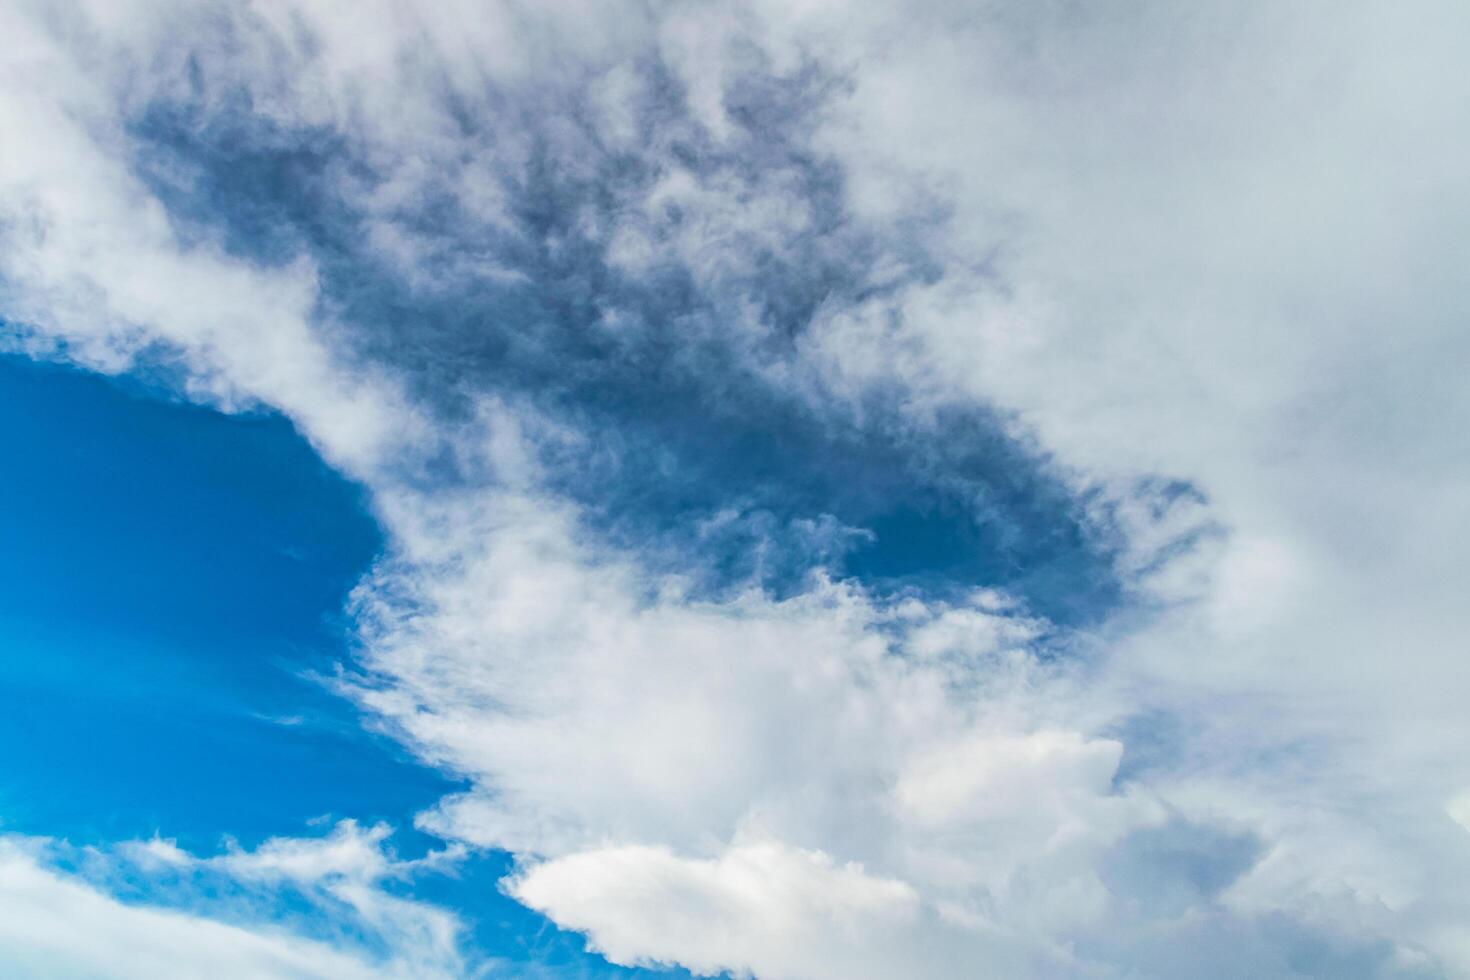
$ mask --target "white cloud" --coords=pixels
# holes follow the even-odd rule
[[[1027,735],[980,736],[927,753],[909,765],[896,786],[896,798],[906,818],[931,829],[973,824],[1009,823],[1028,824],[1046,834],[1047,812],[1065,806],[1069,795],[1106,796],[1121,757],[1122,745],[1108,740],[1084,740],[1075,733],[1042,731]]]
[[[354,692],[423,755],[468,775],[475,785],[422,818],[437,833],[521,855],[514,893],[622,961],[661,960],[780,976],[1122,976],[1214,921],[1245,935],[1269,914],[1391,945],[1382,975],[1439,960],[1450,975],[1470,975],[1469,842],[1457,796],[1470,781],[1463,689],[1466,365],[1461,243],[1467,227],[1461,5],[1420,2],[1386,11],[1369,4],[1131,4],[1105,12],[1058,5],[768,6],[760,19],[588,17],[573,5],[533,18],[501,5],[416,12],[405,5],[256,5],[238,15],[260,47],[204,61],[249,87],[263,116],[347,133],[391,179],[355,194],[383,251],[433,280],[440,255],[401,221],[438,179],[478,222],[502,221],[506,201],[490,174],[525,167],[527,148],[513,126],[494,147],[466,145],[442,86],[467,99],[595,78],[610,139],[636,143],[629,53],[660,52],[717,143],[734,132],[725,96],[757,42],[782,72],[809,56],[845,72],[850,90],[812,135],[849,173],[848,206],[877,222],[938,196],[952,209],[929,242],[948,274],[820,314],[791,357],[760,362],[766,382],[858,402],[876,386],[899,385],[917,428],[941,402],[998,405],[1106,503],[1129,545],[1118,566],[1161,613],[1072,639],[1087,655],[1050,662],[1036,645],[1046,626],[995,596],[891,604],[821,577],[794,598],[692,599],[682,584],[582,540],[576,507],[545,489],[535,460],[552,423],[488,398],[458,431],[437,433],[394,378],[343,353],[342,331],[321,314],[311,262],[263,268],[182,236],[129,167],[114,88],[150,90],[163,21],[96,6],[116,76],[96,76],[18,4],[0,9],[8,45],[0,117],[16,148],[0,161],[6,310],[84,364],[115,372],[157,342],[179,353],[195,390],[227,406],[259,400],[288,413],[334,463],[369,482],[395,551],[357,593],[372,681]],[[677,259],[698,281],[738,281],[754,246],[779,248],[811,221],[798,187],[697,174],[671,160],[608,240],[628,270]],[[1149,920],[1108,888],[1103,866],[1122,841],[1174,817],[1259,838],[1263,860],[1163,921]],[[37,896],[30,950],[148,960],[196,919],[125,906],[13,855],[14,886]],[[370,888],[386,870],[377,831],[347,827],[322,844],[278,842],[208,864],[247,880],[308,880],[381,922],[406,911]],[[494,486],[429,492],[386,465],[444,445],[497,474]],[[1174,713],[1186,727],[1167,762],[1121,781],[1127,714]],[[249,956],[338,956],[205,922]],[[1201,493],[1158,514],[1134,486],[1153,477],[1186,479]],[[91,902],[105,926],[86,944],[59,910]],[[1204,527],[1209,546],[1159,563],[1171,544]],[[1292,975],[1267,942],[1251,975]],[[163,864],[198,863],[160,841],[139,848]],[[433,916],[404,929],[440,943]],[[760,333],[737,301],[734,327]]]
[[[976,397],[1010,410],[1085,483],[1124,497],[1140,473],[1189,480],[1209,499],[1203,512],[1227,537],[1146,583],[1178,607],[1150,628],[1110,642],[1108,678],[1136,705],[1175,711],[1190,730],[1177,770],[1148,778],[1157,793],[1249,821],[1276,849],[1248,884],[1261,906],[1300,911],[1333,894],[1392,909],[1384,928],[1412,944],[1466,913],[1461,876],[1470,853],[1443,830],[1442,802],[1468,779],[1464,759],[1444,749],[1470,739],[1463,703],[1464,511],[1453,490],[1469,477],[1459,445],[1470,405],[1460,380],[1470,362],[1458,258],[1470,211],[1458,174],[1470,161],[1457,40],[1470,28],[1462,5],[1424,1],[1386,11],[1371,4],[1132,4],[1103,13],[1053,5],[906,8],[902,16],[839,6],[794,17],[772,10],[773,32],[858,56],[843,120],[824,134],[856,174],[859,202],[880,210],[902,199],[898,171],[943,185],[953,203],[951,276],[912,292],[896,317],[882,306],[837,315],[807,343],[840,391],[896,376],[926,401]],[[1461,943],[1438,944],[1453,975],[1470,972]],[[1269,900],[1262,881],[1285,862],[1294,869]],[[993,255],[982,275],[964,275],[966,256]]]
[[[355,474],[400,441],[420,437],[420,423],[394,384],[368,370],[335,359],[330,326],[314,321],[315,272],[306,258],[279,268],[262,268],[229,255],[214,241],[187,243],[173,226],[166,210],[129,168],[117,97],[107,85],[128,83],[86,70],[70,50],[20,12],[22,5],[0,6],[0,23],[10,41],[0,67],[7,97],[0,101],[0,123],[11,136],[0,169],[0,211],[7,320],[27,330],[20,342],[40,352],[64,343],[66,357],[100,371],[121,372],[150,350],[181,359],[190,393],[229,408],[262,403],[288,413],[329,460]]]
[[[916,968],[910,941],[920,923],[921,907],[917,893],[902,882],[872,877],[855,865],[835,866],[827,856],[770,843],[736,844],[712,859],[681,859],[663,848],[626,846],[586,851],[531,866],[510,883],[511,894],[569,927],[586,932],[594,946],[615,962],[631,965],[650,962],[678,963],[703,974],[752,971],[761,977],[877,977]]]
[[[379,847],[383,832],[364,832],[344,823],[327,839],[270,841],[257,852],[234,852],[224,858],[198,859],[167,841],[156,840],[120,847],[115,854],[93,851],[82,864],[88,876],[59,869],[56,858],[66,856],[66,849],[53,842],[10,835],[0,840],[0,903],[8,910],[0,924],[0,969],[9,976],[139,978],[157,977],[334,978],[448,977],[464,975],[455,918],[445,911],[386,895],[375,884],[392,869]],[[388,951],[386,955],[351,940],[330,942],[292,929],[289,920],[275,921],[254,905],[243,908],[208,899],[188,888],[189,874],[201,868],[220,869],[236,884],[252,890],[268,911],[273,900],[276,872],[289,877],[310,896],[321,884],[355,908],[370,932]],[[136,890],[158,872],[166,876],[183,870],[186,884],[169,906],[119,900],[107,885],[108,876],[120,876]],[[282,852],[290,852],[298,860],[281,864]]]

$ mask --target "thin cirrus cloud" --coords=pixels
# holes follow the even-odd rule
[[[415,821],[451,848],[505,850],[517,865],[499,887],[616,962],[779,977],[975,976],[1451,977],[1469,975],[1463,694],[1463,371],[1468,352],[1457,248],[1466,224],[1462,9],[1426,1],[1387,11],[1365,4],[922,5],[899,14],[827,3],[597,10],[491,4],[6,5],[3,122],[15,149],[0,160],[5,315],[14,348],[110,373],[163,364],[189,396],[226,411],[260,405],[286,415],[329,464],[366,487],[388,544],[350,599],[355,645],[333,686],[422,760],[464,781]],[[272,956],[354,955],[176,913],[126,906],[28,850],[6,858],[16,885],[198,937],[219,930]],[[428,941],[438,970],[470,971],[447,913],[363,886],[318,915],[416,916],[365,969],[388,970]],[[322,844],[280,842],[209,865],[214,874],[292,876]],[[348,825],[327,841],[377,854],[378,833]]]

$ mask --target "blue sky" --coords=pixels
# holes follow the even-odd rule
[[[8,742],[44,750],[15,755],[7,769],[7,825],[95,842],[150,834],[181,816],[200,826],[177,829],[181,838],[210,844],[227,822],[244,841],[279,834],[348,800],[375,816],[401,812],[450,786],[365,734],[349,708],[311,679],[340,659],[343,639],[341,607],[351,585],[382,545],[358,491],[327,469],[279,416],[226,416],[163,397],[139,383],[126,384],[10,357],[5,360],[4,440],[10,475],[5,487],[4,620]]]
[[[1457,4],[1123,4],[915,3],[901,12],[839,2],[623,5],[292,1],[0,3],[0,445],[0,974],[30,977],[345,977],[1174,978],[1470,978],[1470,771],[1464,679],[1466,342],[1464,12]]]
[[[343,816],[398,824],[394,845],[407,858],[433,846],[410,826],[412,814],[462,785],[453,775],[428,767],[370,728],[350,703],[329,690],[327,681],[347,655],[346,595],[385,544],[359,489],[330,470],[283,418],[265,411],[229,416],[184,402],[147,378],[117,380],[11,356],[4,358],[3,452],[14,463],[4,489],[3,608],[5,783],[5,831],[59,837],[78,847],[149,838],[164,832],[181,847],[211,853],[228,837],[247,849]],[[494,883],[509,870],[504,856],[487,853],[418,885],[425,898],[475,909],[469,942],[506,959],[536,963],[575,976],[636,976],[583,951],[583,942],[499,894]]]

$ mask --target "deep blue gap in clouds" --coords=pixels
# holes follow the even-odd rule
[[[341,603],[384,542],[359,490],[330,470],[282,417],[268,414],[228,415],[175,400],[142,378],[107,378],[11,355],[0,359],[0,830],[59,837],[81,846],[163,835],[200,854],[215,853],[227,835],[250,848],[269,835],[310,836],[329,830],[314,818],[386,820],[398,828],[389,845],[407,858],[442,845],[411,828],[411,816],[461,784],[417,764],[394,742],[366,731],[352,706],[299,674],[330,669],[347,650]],[[470,948],[508,961],[564,969],[570,977],[631,977],[653,973],[615,967],[585,950],[585,943],[500,893],[496,884],[511,868],[507,854],[475,854],[450,873],[389,885],[398,892],[457,910],[468,925]],[[174,895],[238,896],[230,879],[194,878],[184,892],[166,879],[142,876],[110,881],[123,900],[170,903]],[[344,929],[287,895],[271,913],[327,940]]]
[[[779,595],[801,587],[804,572],[818,562],[882,592],[917,589],[951,597],[977,586],[1003,587],[1060,626],[1096,623],[1123,602],[1110,537],[1090,525],[1086,508],[1042,454],[1010,436],[1003,420],[979,407],[952,409],[924,432],[904,423],[898,392],[874,392],[858,422],[819,410],[759,379],[734,347],[728,319],[749,298],[772,330],[759,356],[779,358],[823,305],[852,305],[886,289],[872,270],[898,260],[905,283],[934,276],[918,232],[896,247],[846,215],[841,170],[805,150],[801,133],[820,86],[810,78],[738,91],[734,147],[709,145],[651,68],[650,101],[641,109],[650,137],[691,170],[755,188],[773,172],[794,183],[814,213],[809,228],[777,246],[737,242],[761,250],[747,272],[711,291],[673,261],[633,277],[610,262],[606,229],[628,213],[658,174],[649,159],[605,149],[577,105],[553,102],[505,118],[493,92],[482,106],[459,107],[466,143],[493,158],[495,133],[512,128],[530,146],[526,166],[497,175],[512,206],[509,226],[478,224],[454,202],[451,184],[430,182],[396,219],[426,247],[434,286],[415,283],[371,250],[365,222],[341,189],[385,179],[357,157],[349,140],[314,128],[290,129],[255,115],[245,95],[154,103],[134,119],[135,166],[187,237],[217,241],[234,254],[271,265],[307,253],[321,272],[323,310],[353,330],[357,356],[389,365],[417,395],[453,420],[468,394],[487,391],[522,399],[587,435],[589,443],[553,461],[553,488],[584,504],[588,532],[691,575],[694,586],[713,595],[756,578]],[[827,519],[862,531],[839,548],[804,552],[793,523]],[[713,515],[732,507],[755,517],[714,541],[695,531]],[[516,281],[482,273],[484,264],[521,273]],[[624,325],[609,331],[601,320],[614,311]]]

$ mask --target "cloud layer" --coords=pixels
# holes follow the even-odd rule
[[[259,404],[287,415],[324,457],[369,489],[390,549],[356,589],[357,654],[336,683],[425,760],[466,778],[419,825],[456,845],[513,853],[519,868],[502,887],[616,961],[769,977],[1470,977],[1460,387],[1470,345],[1459,283],[1470,153],[1457,53],[1470,25],[1458,4],[924,5],[1,4],[0,302],[12,345],[107,372],[145,372],[225,410]],[[258,973],[310,976],[337,953],[192,917],[124,907],[15,850],[4,860],[37,909],[94,903],[100,920],[175,931],[258,958]],[[331,887],[355,911],[438,949],[435,968],[455,972],[447,918],[370,895],[383,873],[378,832],[348,826],[330,840],[378,870]],[[210,860],[235,877],[316,875],[322,847],[286,843]],[[127,962],[165,953],[113,944]]]

